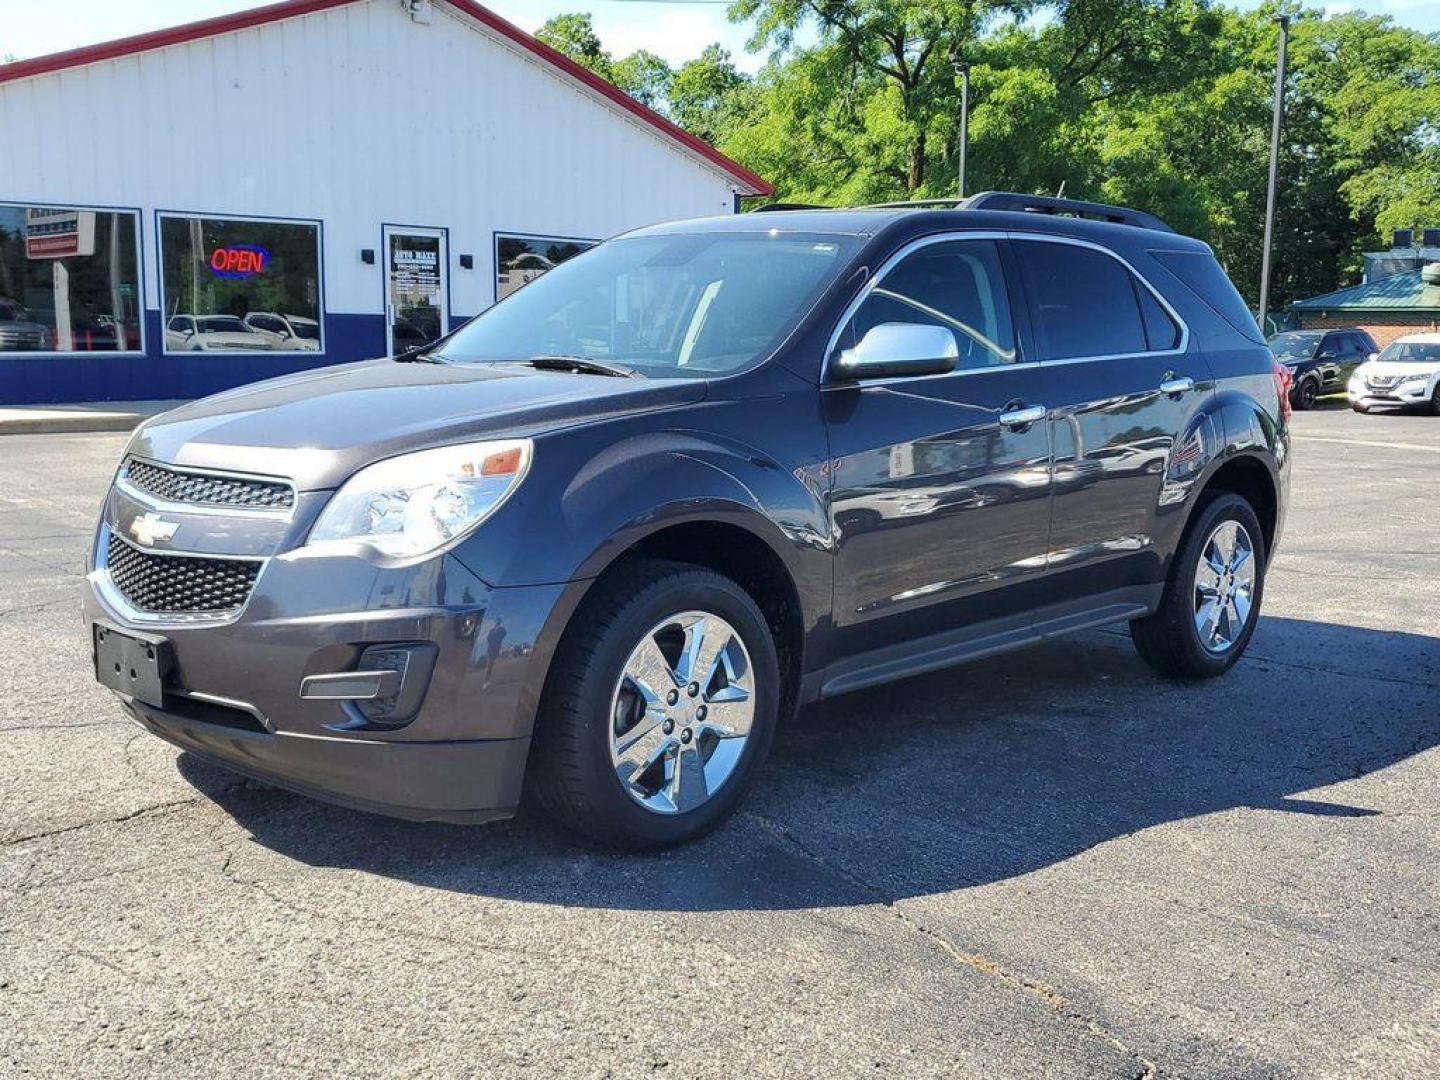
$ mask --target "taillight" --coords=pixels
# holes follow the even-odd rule
[[[1290,420],[1292,411],[1290,393],[1293,383],[1293,375],[1290,370],[1276,360],[1272,360],[1272,373],[1275,380],[1279,401],[1281,418],[1287,425]]]

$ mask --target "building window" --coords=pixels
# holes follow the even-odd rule
[[[138,254],[138,213],[129,211],[0,204],[0,353],[63,352],[137,352],[143,349]]]
[[[580,239],[496,234],[496,301],[501,300],[560,263],[596,245],[598,241]]]
[[[166,352],[318,352],[323,350],[319,225],[304,222],[162,215],[160,219],[160,264],[165,321],[164,346]]]

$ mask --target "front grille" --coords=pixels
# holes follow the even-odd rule
[[[293,506],[295,493],[289,484],[274,480],[214,475],[182,471],[131,458],[126,465],[126,480],[133,487],[171,502],[258,509],[287,509]]]
[[[108,539],[107,568],[112,584],[135,609],[151,613],[223,613],[239,609],[250,595],[261,566],[259,561],[147,553],[133,546],[112,532]]]

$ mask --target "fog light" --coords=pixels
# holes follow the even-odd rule
[[[353,703],[355,709],[369,721],[389,725],[408,723],[418,712],[429,684],[438,652],[437,646],[431,643],[400,645],[371,645],[364,650],[357,665],[360,671],[395,671],[398,676],[398,686],[389,694]]]

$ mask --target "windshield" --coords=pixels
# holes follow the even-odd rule
[[[1272,336],[1268,343],[1273,354],[1278,358],[1298,358],[1303,359],[1311,357],[1323,336],[1323,333],[1308,332],[1286,332]]]
[[[521,361],[537,356],[569,356],[590,358],[632,369],[651,377],[708,377],[738,371],[760,360],[773,350],[844,266],[860,240],[846,236],[767,233],[710,233],[621,239],[602,244],[551,269],[466,325],[440,347],[444,359],[458,362]]]
[[[1417,363],[1440,363],[1440,342],[1395,342],[1388,346],[1377,359],[1382,362]]]
[[[216,317],[205,317],[198,319],[200,331],[212,333],[230,332],[247,333],[251,331],[244,325],[238,317],[230,316],[220,316]]]

